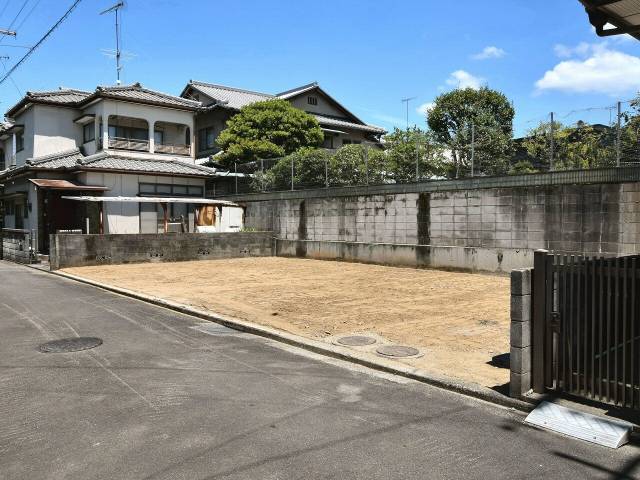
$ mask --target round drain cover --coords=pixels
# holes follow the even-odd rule
[[[374,338],[362,335],[355,335],[353,336],[348,336],[342,337],[337,340],[337,343],[348,346],[362,346],[371,345],[377,342]]]
[[[63,353],[80,351],[97,347],[103,343],[102,339],[95,337],[75,337],[73,338],[68,338],[51,341],[43,344],[39,346],[39,350],[44,353]]]
[[[377,348],[376,351],[377,353],[383,356],[390,357],[398,358],[416,356],[421,352],[415,348],[406,346],[387,345]]]

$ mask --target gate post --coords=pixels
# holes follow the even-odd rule
[[[545,317],[546,311],[547,273],[546,269],[547,263],[546,259],[548,254],[547,250],[540,249],[534,252],[534,261],[532,293],[532,344],[532,388],[535,393],[544,393],[545,389],[545,364],[544,346],[546,324]]]

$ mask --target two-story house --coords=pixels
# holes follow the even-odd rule
[[[337,149],[344,145],[366,143],[379,146],[380,138],[386,131],[382,128],[367,124],[358,118],[319,86],[316,82],[273,95],[192,80],[182,90],[181,97],[201,102],[203,106],[196,114],[195,126],[197,134],[196,158],[202,159],[218,152],[215,142],[216,138],[226,126],[226,122],[244,106],[257,102],[276,98],[287,100],[295,107],[315,116],[324,133],[324,148]]]
[[[4,185],[5,228],[24,229],[36,233],[40,252],[47,252],[49,234],[69,230],[91,233],[158,233],[167,223],[167,219],[182,219],[184,225],[193,225],[194,205],[179,201],[169,204],[125,202],[125,197],[204,198],[206,180],[214,175],[214,170],[195,164],[195,112],[201,108],[200,102],[147,89],[138,84],[127,86],[99,87],[92,91],[65,89],[43,92],[29,92],[6,113],[7,122],[0,125],[0,184]],[[67,198],[80,195],[119,197],[121,201],[78,202]]]

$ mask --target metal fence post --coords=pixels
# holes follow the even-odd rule
[[[475,124],[471,122],[471,177],[474,177],[474,171],[475,151]]]
[[[235,192],[237,195],[238,191],[238,183],[237,168],[237,164],[238,163],[234,162],[234,170],[235,188]]]
[[[294,189],[294,160],[292,155],[291,157],[291,191],[295,190]]]
[[[621,166],[621,103],[619,100],[617,103],[617,118],[616,141],[616,166],[619,167]]]
[[[260,159],[261,167],[261,190],[264,191],[265,189],[264,169],[264,160],[262,159]]]
[[[366,144],[364,148],[365,165],[366,185],[369,185],[369,175],[368,156],[368,147]]]
[[[419,172],[419,143],[417,139],[416,139],[415,143],[416,155],[416,182],[418,182],[420,181]]]
[[[545,339],[546,319],[546,296],[547,290],[546,286],[547,276],[546,268],[548,251],[543,249],[534,251],[534,268],[532,273],[533,277],[532,281],[533,285],[531,300],[533,313],[532,318],[532,383],[533,391],[537,393],[544,393],[545,387],[545,354],[545,347],[544,343]]]
[[[326,156],[324,161],[325,163],[325,188],[327,188],[329,187],[328,170],[328,156]]]
[[[554,171],[554,146],[555,148],[554,141],[555,141],[554,136],[554,113],[550,111],[550,167],[550,171]]]

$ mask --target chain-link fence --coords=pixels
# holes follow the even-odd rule
[[[321,188],[420,182],[430,180],[491,176],[565,170],[579,170],[611,167],[640,165],[640,114],[632,101],[620,101],[608,106],[585,108],[563,113],[554,112],[527,122],[518,135],[514,135],[513,125],[492,123],[491,119],[459,125],[440,136],[414,128],[387,137],[380,143],[366,142],[356,145],[348,145],[336,150],[306,150],[281,158],[259,160],[246,163],[234,163],[229,172],[226,189],[227,193],[261,192]]]

